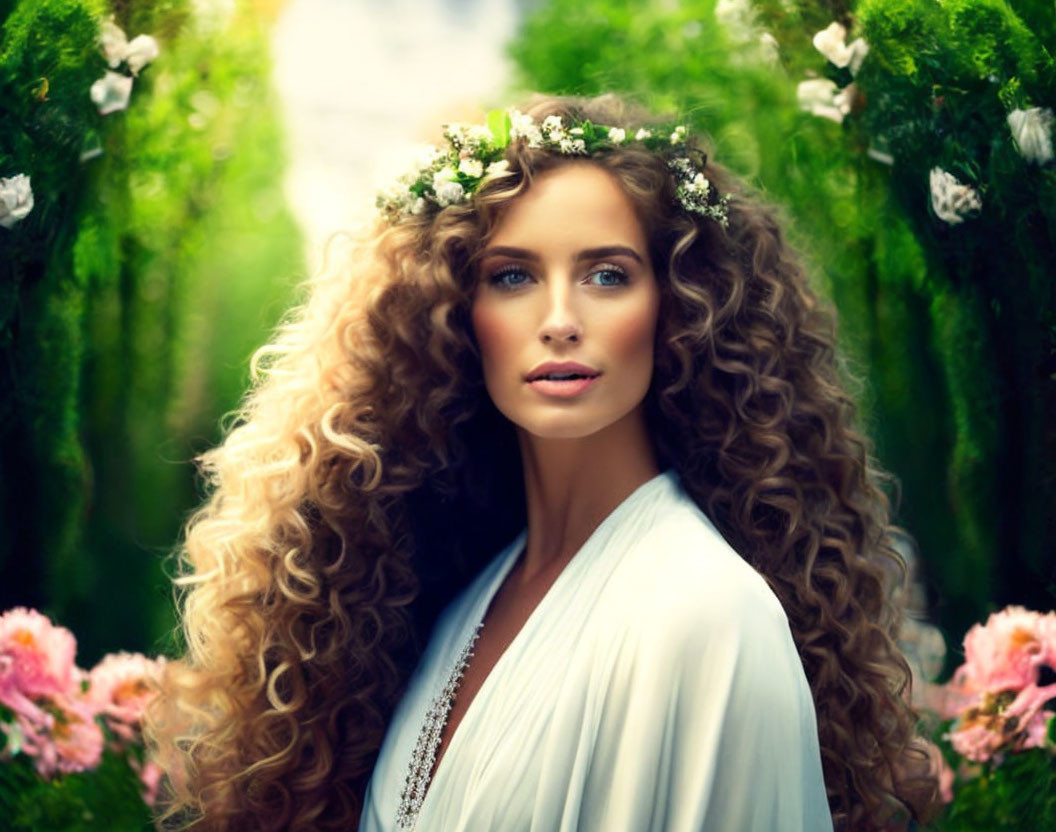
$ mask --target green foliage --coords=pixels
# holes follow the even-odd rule
[[[0,482],[0,609],[22,603],[47,611],[73,628],[89,661],[114,648],[149,652],[172,627],[170,593],[162,565],[185,515],[198,501],[190,458],[218,439],[220,415],[234,407],[248,379],[248,358],[289,303],[292,283],[302,268],[299,234],[283,203],[280,185],[284,154],[268,78],[267,23],[255,8],[240,10],[226,29],[206,29],[192,17],[188,0],[116,3],[117,21],[130,37],[146,32],[158,39],[162,54],[136,77],[128,110],[99,116],[87,91],[107,68],[97,41],[100,21],[109,11],[104,0],[21,0],[6,18],[0,50],[0,175],[30,174],[36,205],[25,219],[0,233],[0,386],[11,393],[0,396],[0,458],[6,471],[21,472]],[[121,604],[99,604],[107,597],[121,598]]]
[[[926,828],[935,832],[988,832],[994,830],[1046,830],[1056,828],[1056,755],[1046,750],[1033,749],[1025,752],[1009,755],[998,765],[991,763],[983,764],[981,775],[955,784],[953,802],[944,816]]]
[[[1053,607],[1054,580],[1044,554],[1056,550],[1056,525],[1050,519],[1056,499],[1056,435],[1044,427],[1056,395],[1056,300],[1051,272],[1056,238],[1056,167],[1028,165],[1016,150],[1006,119],[1009,110],[1049,104],[1056,100],[1052,55],[1044,47],[1056,21],[1051,4],[989,0],[863,0],[854,10],[843,4],[793,4],[770,0],[751,3],[749,19],[727,25],[717,20],[713,1],[662,4],[635,0],[552,0],[534,9],[509,49],[519,68],[518,87],[555,93],[595,94],[612,89],[669,112],[713,138],[713,158],[744,176],[786,214],[789,240],[799,249],[821,292],[832,298],[839,312],[841,350],[853,390],[860,376],[861,425],[877,440],[877,456],[900,480],[896,518],[918,538],[929,581],[940,593],[936,615],[945,632],[959,634],[984,615],[990,604],[1016,602],[1042,609]],[[929,210],[929,171],[935,166],[980,189],[984,207],[979,219],[948,227]],[[809,77],[829,77],[843,87],[853,80],[861,94],[856,111],[840,124],[802,112],[796,100],[796,84]],[[848,42],[863,35],[870,49],[856,76],[828,62],[812,45],[812,36],[834,20],[849,26]],[[770,66],[753,45],[764,28],[778,40],[780,57]],[[881,152],[895,156],[893,167],[878,161]]]
[[[98,767],[92,770],[64,775],[47,780],[38,776],[28,755],[20,754],[0,765],[0,815],[8,832],[38,832],[45,830],[68,832],[92,832],[103,829],[113,832],[147,832],[153,828],[148,807],[142,799],[139,780],[130,763],[130,753],[106,750]]]

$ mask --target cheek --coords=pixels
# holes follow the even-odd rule
[[[472,307],[471,316],[474,332],[480,349],[482,362],[485,370],[503,362],[505,355],[509,352],[511,342],[515,340],[516,335],[512,327],[512,323],[507,317],[485,303],[478,303]]]
[[[657,306],[651,302],[634,309],[627,310],[625,314],[611,319],[608,329],[609,348],[615,356],[617,353],[626,365],[643,363],[651,366],[653,358],[653,350],[657,320]]]

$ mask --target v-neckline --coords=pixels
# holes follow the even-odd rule
[[[629,509],[643,494],[661,481],[668,481],[677,474],[669,467],[640,485],[623,498],[595,528],[558,574],[485,676],[454,730],[447,747],[428,783],[416,816],[416,822],[429,803],[438,781],[454,751],[465,726],[476,712],[479,702],[490,688],[500,669],[523,639],[523,635],[550,599],[554,597],[558,586],[567,580],[573,566],[583,564],[582,555],[601,534]],[[528,530],[526,526],[507,547],[505,562],[497,570],[490,584],[475,605],[473,615],[462,627],[457,645],[460,651],[472,639],[499,590],[517,561],[526,543]]]

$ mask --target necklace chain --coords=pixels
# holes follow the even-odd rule
[[[413,830],[429,783],[429,777],[436,759],[443,730],[446,725],[457,692],[483,625],[483,619],[477,625],[469,641],[462,650],[451,674],[441,693],[435,697],[426,714],[424,723],[419,733],[401,795],[401,801],[396,818],[397,827],[404,830]]]

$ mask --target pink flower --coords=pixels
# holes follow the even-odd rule
[[[66,693],[74,682],[74,660],[77,642],[69,630],[56,626],[45,616],[34,610],[18,606],[0,615],[0,701],[8,705],[4,697],[14,687],[27,696]]]
[[[153,806],[157,801],[160,780],[163,772],[161,768],[156,762],[148,760],[141,765],[132,758],[130,762],[137,773],[143,786],[143,798],[147,804]]]
[[[158,677],[163,659],[151,660],[140,654],[122,652],[108,655],[91,671],[87,697],[97,710],[108,717],[111,728],[120,736],[129,741],[134,740],[134,730],[141,720],[143,712],[155,694]]]
[[[7,735],[17,732],[20,750],[35,758],[34,764],[40,776],[49,777],[58,773],[69,773],[94,768],[100,762],[104,741],[102,730],[94,719],[94,713],[85,701],[61,695],[36,698],[35,713],[17,712],[14,726],[3,726]]]
[[[967,692],[998,691],[1008,689],[1020,690],[1037,679],[1037,666],[1043,653],[1047,653],[1040,640],[1039,626],[1043,616],[1019,606],[1009,606],[1005,610],[990,615],[985,625],[974,624],[964,638],[965,662],[954,675],[954,681]],[[1056,653],[1056,645],[1051,645],[1051,650]],[[1056,614],[1050,614],[1048,618],[1056,618]]]

